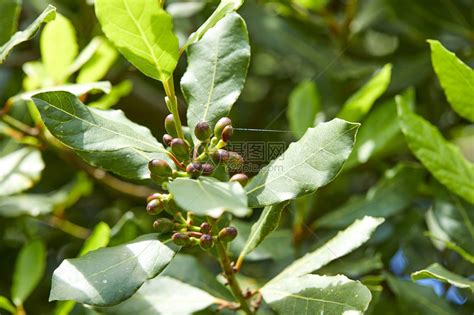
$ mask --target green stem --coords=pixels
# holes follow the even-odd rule
[[[173,78],[171,75],[170,79],[164,82],[163,83],[164,88],[167,95],[166,103],[168,108],[173,115],[177,133],[178,137],[182,139],[185,139],[179,114],[178,107],[177,98],[175,94],[174,83]]]
[[[228,284],[232,292],[235,297],[240,303],[240,308],[247,314],[254,314],[247,302],[238,283],[228,255],[226,249],[224,245],[221,241],[216,241],[216,247],[220,260],[221,266],[224,272],[224,276],[226,277]]]
[[[81,226],[75,224],[67,220],[65,220],[55,216],[52,216],[48,218],[46,222],[50,225],[59,229],[66,233],[78,238],[82,239],[86,239],[90,235],[90,231],[87,229]]]

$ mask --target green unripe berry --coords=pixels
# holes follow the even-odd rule
[[[178,138],[174,138],[171,142],[171,147],[173,154],[177,157],[181,159],[188,159],[189,157],[189,147],[187,143],[182,139]]]
[[[160,212],[164,210],[164,204],[163,200],[159,199],[154,199],[147,203],[146,209],[149,215],[156,215],[160,213]]]
[[[176,125],[175,123],[173,114],[170,114],[166,116],[165,121],[165,129],[167,133],[173,137],[177,137]]]
[[[165,218],[158,218],[160,219],[156,219],[153,224],[153,228],[159,233],[167,233],[172,232],[175,226],[173,221],[169,219]]]
[[[205,222],[203,222],[200,226],[200,232],[204,234],[209,234],[211,230],[211,227],[209,223]]]
[[[233,134],[233,127],[230,125],[224,128],[221,134],[221,138],[225,143],[229,142],[229,141]]]
[[[174,233],[172,236],[172,240],[176,245],[181,246],[186,246],[190,244],[191,244],[191,240],[189,236],[187,234],[183,233]]]
[[[230,242],[235,239],[238,233],[237,229],[235,227],[229,226],[230,227],[226,227],[220,230],[218,235],[220,240],[224,242]]]
[[[197,139],[198,139],[201,141],[207,141],[211,135],[211,129],[208,123],[206,122],[200,122],[196,124],[194,131],[194,133]]]
[[[244,187],[248,182],[248,177],[247,175],[242,173],[240,173],[233,175],[230,179],[230,181],[238,182],[239,183]]]
[[[168,177],[172,175],[172,170],[170,166],[165,160],[157,159],[152,159],[154,160],[149,161],[148,166],[149,169],[152,175],[152,176],[163,177]]]
[[[188,173],[191,178],[198,178],[202,173],[202,165],[198,163],[189,163],[186,168],[186,172]]]
[[[205,175],[209,175],[213,173],[215,169],[213,165],[209,163],[205,163],[203,164],[202,165],[202,174]]]
[[[168,134],[164,134],[163,137],[163,142],[168,148],[171,144],[171,140],[172,142],[173,138],[172,136]]]
[[[220,138],[223,131],[226,126],[230,126],[232,123],[231,119],[227,117],[221,117],[217,122],[214,128],[214,135],[216,138]]]
[[[206,250],[213,247],[214,244],[212,236],[208,234],[204,234],[200,237],[199,241],[200,247],[205,250]]]

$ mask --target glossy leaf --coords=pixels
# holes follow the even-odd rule
[[[332,181],[339,172],[352,149],[359,124],[350,123],[339,119],[335,119],[329,122],[319,124],[314,128],[310,128],[300,140],[291,144],[283,154],[261,170],[246,187],[250,207],[260,207],[275,204],[314,192],[320,187],[325,185]]]
[[[42,278],[46,267],[46,249],[42,242],[38,240],[35,240],[25,245],[21,250],[16,260],[14,273],[13,276],[13,283],[11,291],[12,299],[15,305],[22,305],[36,287]]]
[[[264,299],[277,314],[293,315],[306,314],[363,314],[368,307],[371,297],[370,290],[358,281],[353,281],[342,275],[332,276],[305,275],[303,276],[286,278],[277,282],[273,282],[264,286],[261,290]]]
[[[436,279],[440,281],[448,283],[459,288],[464,288],[469,289],[474,293],[474,281],[471,281],[450,271],[446,269],[442,266],[437,263],[434,263],[426,268],[415,272],[410,275],[413,281],[424,279]]]
[[[73,300],[81,303],[98,306],[107,306],[114,305],[130,297],[141,287],[144,282],[157,276],[168,264],[175,255],[175,251],[159,241],[156,234],[147,234],[129,243],[109,248],[102,248],[91,252],[79,258],[65,259],[53,274],[50,301],[57,300]]]
[[[203,36],[201,40],[188,48],[188,68],[181,81],[181,88],[188,104],[187,119],[189,127],[193,130],[196,124],[203,121],[208,122],[212,128],[219,118],[227,116],[240,94],[244,84],[250,59],[250,50],[246,25],[242,18],[237,13],[231,13],[221,20]]]
[[[56,84],[63,83],[69,75],[68,70],[70,66],[74,61],[78,53],[78,47],[75,30],[71,22],[67,18],[60,14],[57,14],[56,19],[45,26],[42,32],[41,37],[40,44],[42,60],[47,73],[51,76]]]
[[[108,40],[104,38],[98,38],[99,42],[99,46],[93,55],[81,69],[77,77],[76,81],[79,83],[95,82],[103,78],[107,73],[117,59],[118,53]]]
[[[35,147],[24,147],[20,149],[0,158],[0,196],[4,196],[14,194],[30,188],[40,179],[41,173],[44,168],[44,163],[42,159],[41,154]]]
[[[124,177],[138,179],[150,178],[147,164],[151,159],[158,158],[168,160],[170,165],[174,163],[167,157],[167,152],[159,142],[153,137],[148,129],[127,119],[122,111],[116,110],[103,111],[85,106],[77,97],[67,92],[51,92],[34,95],[33,99],[41,114],[43,121],[51,133],[63,143],[74,150],[78,155],[91,164],[113,172]],[[122,163],[125,158],[127,163]]]
[[[367,216],[362,219],[357,220],[343,231],[338,232],[338,234],[316,250],[295,261],[286,268],[277,276],[271,282],[288,277],[295,277],[313,272],[332,261],[349,253],[356,249],[368,241],[375,229],[384,222],[384,218],[376,218]]]
[[[372,216],[388,218],[408,207],[412,201],[417,195],[417,188],[424,178],[425,173],[423,169],[415,165],[405,164],[398,164],[395,168],[387,170],[383,178],[374,186],[368,191],[365,197],[355,197],[350,199],[340,207],[332,211],[318,219],[315,224],[315,228],[336,228],[345,227],[355,220],[367,216]]]
[[[303,81],[296,86],[292,91],[289,97],[289,103],[287,112],[287,116],[289,123],[290,130],[292,131],[294,136],[298,139],[302,137],[307,130],[309,128],[313,127],[316,116],[320,109],[320,97],[315,83],[311,81]]]
[[[143,314],[150,315],[173,314],[192,314],[209,306],[215,303],[215,298],[206,292],[188,284],[166,276],[159,276],[146,282],[132,297],[121,303],[115,306],[106,308],[99,308],[101,313],[115,315]]]
[[[0,45],[3,45],[12,35],[16,31],[18,22],[19,15],[20,13],[22,0],[4,0],[0,2],[0,12],[2,12],[2,19],[0,19]]]
[[[182,49],[183,51],[190,45],[200,40],[207,31],[228,14],[233,12],[237,10],[243,4],[244,0],[221,0],[219,5],[209,18],[199,27],[197,31],[191,34]]]
[[[121,1],[109,0],[96,0],[95,8],[97,16],[105,34],[123,55],[129,61],[142,72],[146,75],[158,80],[165,81],[169,79],[173,72],[176,66],[178,58],[178,40],[173,33],[172,19],[170,15],[163,10],[158,1],[138,0],[125,0]]]
[[[16,217],[24,215],[37,216],[50,213],[57,209],[64,209],[69,207],[75,203],[82,196],[90,193],[92,186],[91,182],[82,174],[75,179],[58,190],[50,193],[40,194],[22,194],[4,197],[0,197],[0,216],[5,217]]]
[[[338,115],[339,118],[351,121],[359,121],[368,113],[375,102],[385,91],[390,83],[391,71],[392,67],[391,64],[387,64],[378,72],[361,88],[347,100],[343,107]]]
[[[220,217],[225,210],[239,217],[246,216],[249,212],[247,205],[247,198],[244,190],[240,184],[236,182],[222,182],[210,177],[202,177],[198,179],[179,178],[169,183],[169,190],[177,204],[181,207],[198,215],[207,215],[216,218]]]
[[[446,141],[437,128],[421,117],[412,112],[401,98],[397,98],[399,121],[401,128],[410,149],[413,153],[431,173],[435,178],[453,192],[471,203],[474,203],[474,165],[465,159],[459,149],[452,144]]]
[[[245,256],[251,252],[272,232],[278,227],[280,220],[282,212],[288,204],[287,202],[283,202],[283,203],[272,206],[265,207],[261,214],[259,218],[252,226],[250,234],[240,254],[239,259],[240,260],[244,259]]]
[[[85,242],[78,256],[82,256],[88,253],[88,252],[96,250],[103,247],[107,246],[110,240],[110,235],[111,231],[109,226],[103,222],[99,222],[94,228],[94,229],[89,237]]]
[[[32,38],[36,33],[39,29],[42,23],[46,23],[51,21],[55,19],[56,13],[56,8],[50,5],[49,5],[35,21],[24,30],[17,32],[4,44],[0,48],[0,64],[3,63],[6,58],[13,48],[18,45]]]
[[[461,116],[473,122],[474,122],[474,70],[457,58],[455,54],[446,49],[439,41],[433,40],[428,40],[431,48],[431,54],[433,66],[436,73],[449,102],[455,111]]]

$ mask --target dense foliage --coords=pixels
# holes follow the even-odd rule
[[[114,0],[0,0],[0,313],[19,314],[235,314],[473,314],[474,308],[474,75],[474,6],[471,0],[368,0],[212,1]]]

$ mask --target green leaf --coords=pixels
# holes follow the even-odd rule
[[[178,254],[175,257],[165,270],[162,272],[161,276],[167,276],[175,279],[192,286],[203,290],[216,297],[226,300],[233,301],[234,297],[231,293],[222,283],[217,280],[215,275],[210,272],[196,257],[190,255]],[[193,272],[183,272],[183,270],[193,270]]]
[[[233,12],[237,10],[243,4],[244,0],[221,0],[220,4],[208,19],[199,27],[197,31],[191,34],[182,49],[183,50],[187,49],[188,46],[200,40],[207,31],[215,25],[223,18],[228,14]]]
[[[37,216],[50,213],[57,209],[65,209],[76,203],[81,196],[86,195],[92,190],[92,184],[84,174],[80,174],[77,178],[72,181],[58,190],[48,194],[22,194],[5,197],[0,197],[0,216],[7,217],[17,217],[23,215]]]
[[[116,60],[118,55],[115,49],[107,39],[99,37],[99,45],[97,49],[93,55],[88,61],[81,69],[76,80],[79,83],[95,82],[101,79],[105,76]]]
[[[16,312],[15,306],[5,297],[4,296],[0,296],[0,309],[3,309],[8,311],[13,314]]]
[[[80,96],[90,92],[97,91],[101,91],[105,93],[111,92],[111,85],[109,81],[102,81],[98,82],[89,83],[81,84],[69,84],[58,86],[45,88],[31,91],[22,93],[15,96],[11,98],[12,103],[22,100],[30,100],[34,95],[48,92],[63,91],[68,92],[77,96]]]
[[[454,193],[460,196],[472,204],[474,203],[474,164],[467,161],[457,147],[445,140],[437,128],[421,117],[415,114],[409,109],[407,104],[399,97],[397,97],[399,121],[401,129],[405,137],[409,147],[413,153],[431,173],[436,179]]]
[[[171,76],[176,66],[178,59],[178,39],[173,33],[172,17],[162,9],[158,1],[140,0],[124,0],[120,1],[112,0],[96,0],[95,7],[97,16],[105,34],[123,55],[129,61],[142,72],[146,75],[158,80],[167,81]]]
[[[87,104],[88,106],[96,108],[105,110],[109,109],[118,103],[121,98],[126,96],[130,94],[133,88],[132,82],[129,80],[125,80],[112,87],[110,93],[102,97],[98,100]]]
[[[446,269],[442,266],[437,263],[435,263],[422,270],[412,273],[411,277],[414,281],[422,279],[436,279],[450,284],[459,288],[465,288],[469,289],[474,293],[474,281],[471,281],[450,271]]]
[[[359,164],[364,164],[372,158],[390,155],[391,153],[396,152],[403,143],[403,139],[397,117],[397,106],[394,98],[375,107],[368,115],[362,124],[357,135],[357,139],[352,152],[344,167],[347,170]],[[414,89],[408,89],[401,95],[410,104],[414,104],[415,98]]]
[[[474,70],[457,58],[455,54],[446,49],[439,41],[433,40],[428,40],[431,48],[431,54],[433,66],[436,73],[449,102],[455,111],[461,116],[474,123]]]
[[[315,222],[315,228],[338,228],[347,226],[355,220],[367,216],[372,216],[388,218],[399,212],[409,206],[412,202],[413,198],[417,196],[417,187],[423,181],[425,173],[423,168],[416,165],[404,164],[398,164],[395,168],[387,170],[382,179],[373,187],[368,191],[365,197],[358,197],[352,198],[340,207],[323,216]]]
[[[44,169],[44,163],[42,159],[40,151],[33,147],[24,147],[20,149],[0,158],[0,165],[3,165],[0,169],[0,196],[4,196],[14,194],[30,188],[36,184],[40,178],[42,170]]]
[[[148,161],[155,158],[167,160],[171,166],[175,164],[168,158],[167,152],[159,142],[155,139],[147,128],[134,123],[126,118],[123,112],[119,110],[99,110],[85,106],[77,97],[67,92],[51,92],[34,95],[33,99],[41,114],[43,121],[53,135],[64,144],[72,149],[85,160],[91,164],[113,172],[124,177],[136,179],[144,179],[149,178]],[[128,163],[123,163],[124,159]]]
[[[238,261],[243,260],[245,256],[251,252],[272,232],[278,227],[280,220],[282,212],[288,204],[287,201],[279,204],[265,207],[260,216],[258,220],[252,226],[250,234],[240,254]]]
[[[169,190],[177,204],[181,207],[198,215],[207,215],[216,218],[220,217],[224,211],[227,211],[238,217],[246,216],[249,212],[247,205],[247,198],[244,190],[240,184],[236,182],[222,182],[210,177],[202,177],[198,179],[178,178],[169,183]]]
[[[338,115],[339,118],[351,121],[359,121],[368,113],[375,102],[386,90],[390,82],[392,64],[387,64],[370,79],[366,84],[347,100],[343,107]]]
[[[367,216],[362,219],[357,220],[351,225],[343,231],[338,232],[338,234],[318,249],[310,253],[295,261],[278,275],[272,281],[289,277],[295,277],[313,272],[332,261],[345,255],[351,252],[368,241],[375,229],[384,222],[384,218],[376,218]]]
[[[173,258],[175,251],[159,241],[156,234],[147,234],[129,243],[109,248],[102,248],[91,252],[79,258],[69,259],[64,260],[58,268],[53,272],[52,285],[49,300],[73,300],[81,303],[98,306],[107,306],[114,305],[130,297],[141,287],[144,282],[157,276]]]
[[[316,116],[320,109],[320,97],[315,83],[311,81],[303,81],[296,86],[292,91],[289,97],[289,103],[287,111],[287,116],[289,123],[290,130],[292,131],[294,136],[299,139],[303,136],[307,129],[313,127]]]
[[[110,240],[111,228],[105,223],[100,221],[95,227],[88,239],[85,242],[78,256],[83,256],[89,252],[107,246]]]
[[[363,314],[368,307],[371,297],[370,290],[358,281],[353,281],[342,275],[331,276],[305,275],[303,276],[286,278],[276,282],[272,282],[264,286],[261,290],[264,299],[277,314],[286,314],[284,315],[301,314]]]
[[[206,308],[216,302],[215,298],[206,292],[193,286],[167,276],[159,276],[146,282],[132,297],[121,303],[115,306],[106,308],[99,308],[101,313],[116,315],[143,314],[150,315],[173,314],[192,314]]]
[[[61,84],[66,80],[69,74],[68,70],[70,66],[74,61],[78,53],[78,47],[75,30],[71,22],[67,18],[60,14],[57,14],[56,19],[46,25],[42,32],[40,42],[41,54],[43,63],[47,72],[52,78],[56,84]]]
[[[181,81],[181,87],[185,98],[188,104],[187,119],[189,127],[193,131],[196,124],[203,121],[208,122],[212,128],[219,118],[227,116],[240,94],[244,84],[250,59],[250,50],[246,25],[242,18],[237,13],[231,13],[221,20],[203,36],[200,41],[190,46],[188,50],[188,68]]]
[[[87,45],[87,46],[82,49],[79,54],[75,59],[73,63],[68,67],[68,75],[70,75],[81,69],[94,55],[105,39],[105,37],[97,36],[92,39]],[[98,80],[101,78],[97,79]]]
[[[14,273],[13,276],[13,283],[11,291],[12,299],[15,305],[22,305],[38,284],[42,278],[45,270],[46,262],[46,249],[42,242],[38,240],[35,240],[25,245],[21,250],[16,260]]]
[[[16,31],[18,22],[19,15],[20,13],[22,0],[4,0],[0,2],[0,12],[2,12],[2,19],[0,19],[0,45],[3,45],[6,41],[10,39],[11,35]]]
[[[436,295],[432,288],[419,285],[406,280],[402,280],[386,274],[387,283],[397,298],[399,306],[402,308],[402,314],[443,315],[454,314],[454,310],[450,308],[450,307],[446,300],[442,299]]]
[[[336,177],[352,149],[359,124],[350,123],[340,119],[335,119],[326,123],[321,123],[314,128],[310,128],[300,140],[291,144],[283,154],[261,170],[246,187],[250,207],[260,207],[275,204],[314,192],[320,187],[326,185]]]
[[[49,5],[36,20],[23,31],[16,32],[4,45],[0,47],[0,64],[3,63],[6,58],[13,48],[21,43],[27,41],[33,37],[39,29],[42,23],[46,23],[51,21],[55,19],[56,13],[56,7]]]

